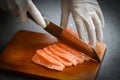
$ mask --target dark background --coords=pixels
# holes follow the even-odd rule
[[[105,55],[99,71],[97,76],[97,80],[120,80],[120,44],[120,20],[119,22],[120,14],[120,1],[114,0],[98,0],[99,3],[103,12],[105,20],[104,35],[104,41],[107,45],[107,51]],[[17,18],[8,14],[4,12],[0,11],[0,52],[2,52],[5,47],[12,37],[16,32],[17,31],[22,29],[29,30],[33,31],[46,33],[43,29],[30,20],[29,21],[25,23],[21,23]],[[44,16],[58,25],[59,25],[60,21],[60,0],[33,0],[33,1],[38,8]],[[36,80],[36,78],[34,78],[26,76],[13,73],[6,71],[4,71],[0,70],[0,80]],[[75,27],[74,23],[71,17],[69,21],[69,26],[70,26],[75,29],[74,27]]]

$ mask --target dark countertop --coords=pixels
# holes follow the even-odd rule
[[[106,0],[98,0],[104,15],[105,19],[105,24],[106,24],[104,28],[104,40],[107,45],[107,51],[105,55],[99,71],[97,76],[97,80],[120,80],[120,60],[120,39],[120,24],[119,20],[120,16],[120,1]],[[29,21],[25,23],[21,23],[17,18],[6,13],[0,11],[0,52],[2,52],[5,47],[15,33],[17,31],[22,29],[29,30],[33,31],[46,33],[43,29],[30,20]],[[59,25],[60,21],[60,0],[34,0],[34,2],[38,8],[45,17],[54,22],[58,25]],[[22,75],[15,74],[10,72],[2,71],[0,69],[0,80],[37,80],[34,78]],[[72,26],[72,28],[75,26],[73,22],[72,18],[70,18],[69,25],[70,26]]]

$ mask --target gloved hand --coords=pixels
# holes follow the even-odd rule
[[[32,1],[33,0],[0,0],[0,7],[1,9],[10,13],[19,17],[19,19],[23,22],[27,21],[28,17],[27,16],[27,12],[30,14],[35,21],[36,22],[38,22],[36,23],[43,27],[47,26],[46,25],[46,24],[41,14]]]
[[[80,38],[87,43],[88,42],[90,42],[90,46],[91,44],[94,48],[96,45],[97,40],[101,42],[103,39],[103,33],[102,29],[104,26],[104,20],[103,15],[97,1],[95,0],[61,0],[61,26],[62,28],[66,28],[68,23],[69,13],[71,13],[76,25],[77,31],[79,35]]]

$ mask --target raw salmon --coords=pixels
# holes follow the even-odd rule
[[[78,61],[79,63],[83,63],[84,61],[85,59],[86,61],[86,56],[85,56],[79,51],[69,46],[62,43],[62,42],[58,42],[60,43],[57,43],[57,45],[65,50],[70,52],[72,54],[76,56],[79,60]]]
[[[72,63],[60,57],[55,54],[50,50],[49,51],[48,47],[46,47],[42,50],[45,52],[49,55],[57,60],[63,64],[63,65],[68,66],[72,66]]]
[[[60,71],[61,71],[66,67],[64,65],[55,59],[48,55],[42,50],[37,50],[35,55],[33,56],[32,61],[36,63],[44,66],[48,68]]]
[[[67,48],[63,46],[60,46],[58,45],[60,42],[57,44],[56,44],[60,49],[60,50],[64,52],[62,53],[66,53],[71,56],[76,60],[77,60],[78,63],[82,63],[84,59],[77,57],[72,51],[71,49],[71,51],[66,49],[70,46],[67,46]],[[64,44],[63,43],[63,45],[64,45]],[[81,56],[82,58],[82,55]]]
[[[67,60],[73,64],[73,65],[77,65],[78,63],[74,57],[70,54],[66,52],[63,52],[65,51],[61,48],[60,48],[55,44],[53,45],[48,46],[49,49],[56,55],[65,59],[66,60]]]
[[[76,56],[82,60],[83,60],[87,61],[91,59],[91,58],[86,55],[78,50],[72,47],[65,44],[61,42],[60,42],[56,44],[65,50],[70,51],[68,52],[72,52],[70,53]]]

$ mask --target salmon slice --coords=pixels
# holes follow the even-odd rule
[[[57,60],[48,55],[42,50],[37,50],[35,55],[33,56],[32,61],[36,63],[37,64],[38,64],[42,65],[48,68],[60,71],[61,71],[66,67],[61,63],[57,61]]]
[[[70,52],[72,54],[76,56],[79,60],[78,61],[79,63],[83,63],[86,57],[81,54],[81,52],[76,50],[71,47],[60,42],[58,43],[57,44],[57,45],[65,50]]]
[[[59,47],[55,44],[53,45],[48,46],[48,47],[52,52],[58,56],[63,58],[69,61],[74,65],[77,65],[78,63],[75,57],[76,56],[74,56],[68,52],[63,49]]]
[[[87,61],[91,59],[89,57],[78,50],[72,47],[65,44],[61,42],[60,42],[56,44],[65,50],[66,50],[70,52],[72,52],[70,53],[76,56],[82,60],[83,60]]]
[[[83,63],[85,61],[83,60],[85,59],[77,57],[74,53],[69,50],[70,51],[66,50],[68,47],[67,45],[67,48],[63,46],[59,46],[58,44],[60,43],[56,44],[63,52],[63,53],[67,53],[69,55],[74,57],[74,59],[76,59],[78,63]],[[80,56],[82,57],[82,55]]]
[[[61,58],[58,56],[54,54],[53,55],[53,51],[52,53],[48,48],[48,47],[44,48],[43,49],[44,53],[45,52],[50,56],[62,63],[63,65],[68,66],[72,66],[72,63],[62,58]]]

